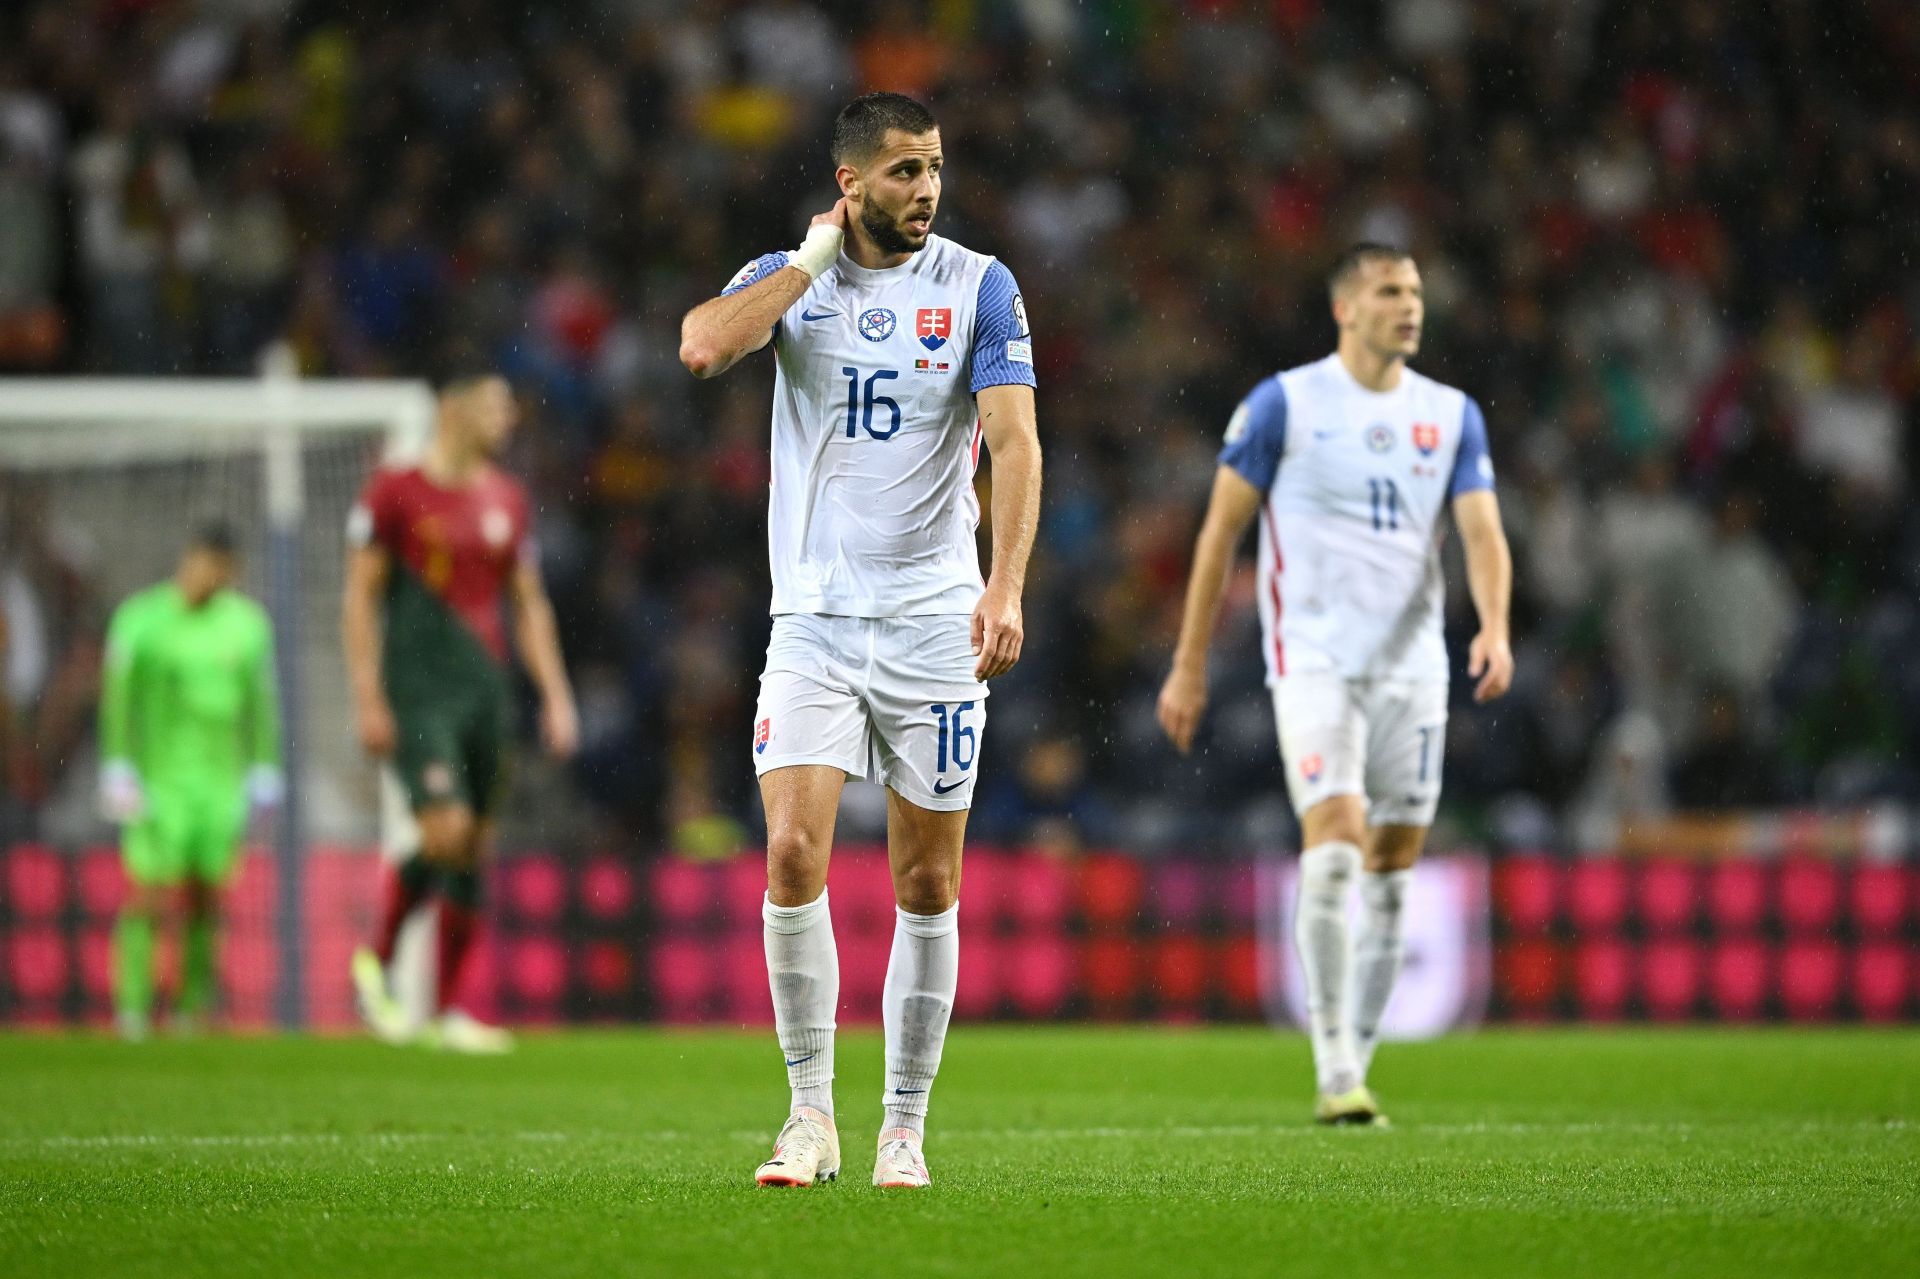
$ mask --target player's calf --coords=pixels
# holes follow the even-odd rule
[[[1361,1083],[1361,1074],[1349,1013],[1348,984],[1352,961],[1346,914],[1348,894],[1360,867],[1361,850],[1351,843],[1331,841],[1312,845],[1302,854],[1294,933],[1307,989],[1309,1028],[1319,1090],[1324,1095],[1346,1095]]]

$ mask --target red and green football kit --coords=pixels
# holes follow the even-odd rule
[[[370,480],[351,520],[350,535],[357,544],[378,546],[389,554],[390,570],[384,606],[383,681],[399,729],[394,765],[416,811],[439,803],[460,802],[485,816],[503,790],[509,714],[508,647],[503,595],[512,573],[533,555],[528,498],[521,484],[490,466],[465,487],[443,488],[416,467],[379,470]]]

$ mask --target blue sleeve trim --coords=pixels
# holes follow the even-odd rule
[[[784,250],[763,255],[741,269],[722,292],[721,296],[729,296],[754,285],[774,274],[788,265],[790,254]]]
[[[1489,452],[1484,416],[1480,407],[1470,395],[1464,401],[1460,440],[1451,479],[1449,498],[1456,498],[1466,493],[1491,489],[1494,485],[1494,471]]]
[[[763,255],[741,269],[722,292],[721,296],[729,296],[752,286],[783,269],[790,262],[790,252],[778,251]],[[772,329],[773,338],[778,339],[781,327],[777,320]]]
[[[1285,452],[1288,417],[1288,407],[1284,386],[1277,376],[1258,385],[1241,403],[1230,421],[1219,457],[1220,464],[1231,468],[1263,493],[1271,488]]]
[[[976,305],[971,354],[971,390],[975,393],[995,385],[1038,386],[1024,304],[1012,273],[998,260],[990,263],[981,280]]]

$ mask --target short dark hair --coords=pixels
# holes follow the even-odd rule
[[[932,113],[918,101],[899,93],[875,92],[856,97],[839,112],[833,126],[830,154],[834,164],[856,164],[869,158],[880,148],[890,128],[918,136],[935,130],[939,127]]]
[[[463,338],[452,338],[443,343],[432,355],[428,372],[430,382],[436,394],[443,396],[460,392],[485,379],[500,375],[477,343]]]
[[[1336,258],[1328,273],[1327,284],[1330,295],[1336,295],[1347,286],[1365,265],[1374,262],[1397,262],[1411,260],[1412,255],[1404,249],[1379,242],[1363,241],[1351,245]]]
[[[233,524],[226,519],[216,517],[202,522],[195,529],[189,542],[189,549],[207,551],[226,556],[238,555],[239,539]]]

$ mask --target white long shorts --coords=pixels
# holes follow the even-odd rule
[[[1283,765],[1292,806],[1301,817],[1321,801],[1337,795],[1360,795],[1367,801],[1369,824],[1431,826],[1439,801],[1449,689],[1445,681],[1349,679],[1335,672],[1305,672],[1281,676],[1272,688]]]
[[[967,615],[937,615],[876,619],[789,613],[775,617],[755,715],[753,756],[756,775],[789,765],[827,764],[885,786],[920,808],[949,811],[970,808],[986,719],[987,686],[974,677],[976,658],[971,649],[971,618]]]

